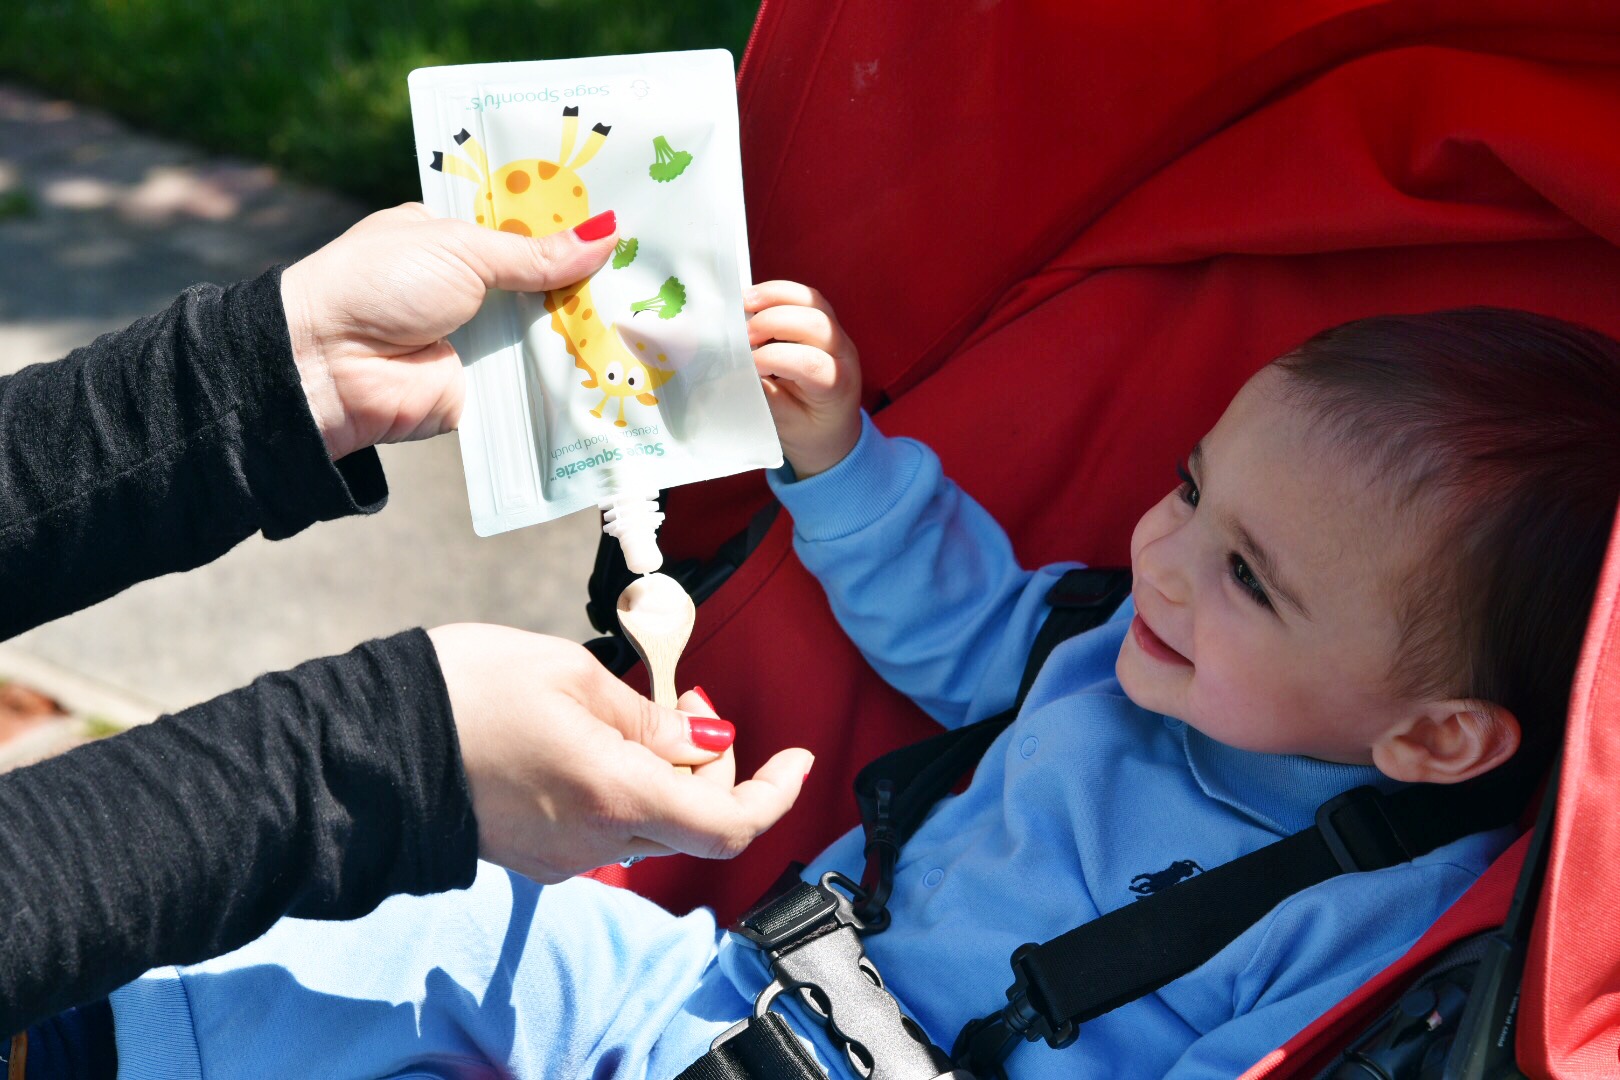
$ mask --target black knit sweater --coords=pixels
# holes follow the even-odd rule
[[[343,656],[315,660],[153,723],[0,777],[0,1034],[15,1031],[70,1005],[99,997],[155,965],[200,961],[251,941],[281,916],[344,919],[361,916],[394,892],[425,893],[470,884],[475,870],[476,828],[446,692],[430,641],[419,629],[368,643]],[[53,362],[0,378],[0,639],[97,602],[141,580],[205,564],[255,532],[280,540],[318,521],[380,509],[387,494],[379,460],[369,449],[332,464],[311,416],[291,354],[277,270],[243,284],[190,289],[163,312]]]

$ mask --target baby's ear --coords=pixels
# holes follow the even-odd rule
[[[1520,746],[1521,730],[1516,718],[1506,709],[1491,702],[1453,699],[1422,704],[1409,719],[1391,728],[1372,747],[1373,762],[1381,772],[1397,781],[1456,784],[1487,772],[1510,759]]]

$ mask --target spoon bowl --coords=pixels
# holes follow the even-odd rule
[[[654,703],[674,709],[676,703],[675,670],[695,623],[695,605],[683,587],[667,575],[655,573],[640,577],[623,590],[617,604],[618,617],[624,633],[648,669]]]

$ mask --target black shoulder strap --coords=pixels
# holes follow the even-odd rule
[[[1128,569],[1088,568],[1069,571],[1046,593],[1050,610],[1035,640],[1011,707],[991,717],[893,751],[869,763],[855,778],[855,791],[866,835],[867,868],[862,881],[864,896],[855,910],[873,933],[887,926],[886,905],[899,852],[933,806],[975,767],[990,744],[1016,717],[1047,658],[1060,643],[1104,623],[1129,594],[1132,580]]]
[[[712,1045],[710,1051],[678,1075],[677,1080],[826,1080],[827,1075],[809,1055],[782,1017],[775,1012],[765,1012],[730,1030]]]
[[[1001,1063],[1020,1040],[1042,1038],[1055,1047],[1067,1046],[1077,1034],[1079,1025],[1152,992],[1200,966],[1289,896],[1342,873],[1382,869],[1408,861],[1472,833],[1513,823],[1523,807],[1524,785],[1520,775],[1502,771],[1456,786],[1413,785],[1387,796],[1368,786],[1351,790],[1321,806],[1314,826],[1095,919],[1041,945],[1027,944],[1012,955],[1014,981],[1005,1010],[969,1024],[957,1041],[952,1058],[979,1077],[1001,1076]]]

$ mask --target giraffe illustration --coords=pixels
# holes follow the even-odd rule
[[[477,183],[475,218],[480,225],[525,236],[543,235],[578,225],[590,217],[587,187],[577,172],[598,153],[611,128],[596,123],[576,157],[570,160],[578,134],[578,107],[564,107],[561,148],[555,160],[519,159],[492,171],[485,151],[464,128],[454,138],[467,160],[435,150],[431,168]],[[599,419],[611,399],[618,398],[617,427],[626,427],[625,410],[629,397],[648,407],[659,404],[654,392],[673,375],[667,356],[641,334],[631,334],[636,353],[627,346],[617,323],[606,326],[592,304],[589,279],[546,294],[545,307],[551,314],[551,327],[563,340],[577,367],[587,373],[581,387],[603,391],[603,399],[590,413]]]

